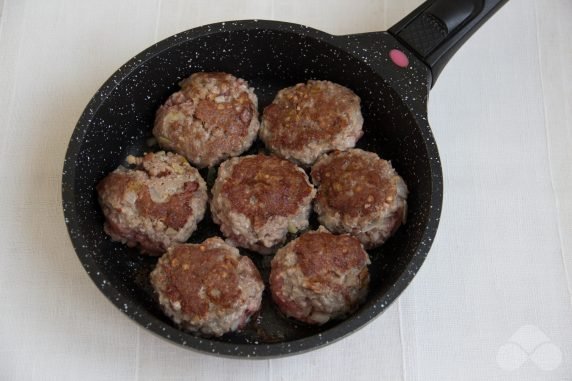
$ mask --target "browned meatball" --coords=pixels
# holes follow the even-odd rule
[[[369,282],[369,275],[367,267],[370,261],[358,239],[348,235],[334,235],[322,228],[317,231],[305,233],[279,250],[271,262],[270,286],[273,299],[281,311],[286,315],[310,324],[322,324],[330,320],[343,317],[355,310],[365,299]]]
[[[185,242],[196,229],[198,222],[203,218],[207,201],[206,184],[196,169],[191,166],[183,156],[162,152],[148,153],[141,158],[128,157],[128,162],[136,165],[135,169],[129,169],[121,166],[106,177],[97,185],[99,201],[106,219],[104,227],[113,240],[120,241],[130,246],[140,246],[143,252],[150,254],[160,254],[173,243]]]
[[[265,254],[271,252],[274,246],[283,242],[289,230],[295,231],[307,228],[311,204],[315,191],[305,172],[294,164],[286,160],[274,156],[252,155],[231,159],[221,164],[213,189],[211,208],[213,219],[219,225],[224,235],[239,246]]]
[[[328,81],[319,81],[311,80],[304,84],[300,84],[281,90],[271,104],[264,109],[260,133],[260,137],[271,151],[284,158],[292,160],[304,166],[310,166],[323,153],[336,149],[342,150],[354,147],[357,141],[362,135],[363,119],[360,108],[360,98],[348,88]]]
[[[264,286],[260,275],[254,264],[248,257],[240,255],[237,249],[227,244],[219,237],[206,239],[202,244],[184,244],[172,246],[159,260],[156,267],[151,273],[150,278],[164,312],[176,323],[186,330],[209,336],[220,336],[228,332],[242,328],[260,308]]]
[[[214,166],[226,158],[239,155],[249,148],[255,140],[259,129],[257,97],[245,81],[226,73],[217,72],[211,73],[199,72],[180,82],[181,90],[170,96],[157,112],[153,133],[162,147],[178,152],[199,168]]]
[[[319,218],[320,223],[335,233],[349,233],[355,236],[363,243],[366,248],[372,248],[382,244],[405,222],[407,206],[406,201],[408,191],[405,183],[392,167],[389,162],[381,159],[374,153],[356,149],[352,149],[344,152],[336,151],[320,158],[313,167],[311,173],[314,184],[319,187],[314,208]]]

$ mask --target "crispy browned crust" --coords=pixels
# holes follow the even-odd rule
[[[181,311],[190,316],[205,317],[209,309],[209,303],[215,304],[221,308],[230,308],[239,297],[241,292],[238,283],[237,269],[239,262],[235,257],[231,255],[223,248],[212,248],[206,240],[202,245],[178,245],[173,248],[160,263],[163,278],[161,283],[165,284],[162,290],[168,299],[181,302]]]
[[[349,235],[334,235],[321,228],[320,230],[303,234],[297,239],[278,251],[271,264],[271,271],[269,279],[272,298],[282,312],[299,320],[312,324],[316,323],[305,311],[304,305],[309,301],[303,299],[298,300],[294,299],[289,295],[290,291],[285,287],[285,280],[299,268],[304,275],[301,287],[307,290],[308,295],[324,295],[333,294],[342,295],[349,307],[348,310],[353,310],[362,301],[351,296],[354,291],[350,287],[366,290],[369,283],[369,273],[367,267],[369,259],[359,240]],[[359,283],[349,286],[339,282],[339,277],[352,270],[359,270]],[[296,264],[287,263],[285,256],[288,251],[292,251],[296,256]]]
[[[134,204],[128,210],[139,218],[161,225],[161,229],[171,229],[176,232],[183,228],[192,217],[202,218],[202,211],[193,211],[193,198],[203,196],[206,202],[206,190],[203,182],[202,188],[198,181],[202,181],[197,171],[189,165],[184,157],[170,153],[147,153],[141,158],[129,157],[135,167],[131,169],[120,167],[101,180],[96,187],[103,212],[106,218],[104,229],[113,239],[122,241],[131,246],[139,245],[144,252],[151,254],[160,254],[166,249],[165,245],[161,242],[140,231],[135,227],[120,221],[127,213],[120,201],[125,199],[127,193],[135,194]],[[150,184],[158,179],[167,183],[182,173],[195,180],[184,182],[182,189],[166,198],[164,202],[157,202],[152,199],[150,191]]]
[[[308,182],[305,174],[294,164],[286,160],[274,156],[257,155],[243,158],[232,168],[232,173],[222,185],[221,194],[228,198],[233,210],[246,216],[252,221],[255,227],[265,224],[271,216],[287,216],[297,212],[302,202],[312,193],[313,187]]]
[[[341,134],[351,123],[350,114],[360,109],[360,98],[350,90],[340,85],[321,81],[310,81],[306,84],[303,83],[281,90],[270,106],[264,108],[263,117],[265,144],[271,149],[277,152],[284,150],[297,150],[302,149],[311,143],[323,145],[331,145],[337,135]],[[328,150],[336,148],[331,146]]]
[[[324,159],[319,159],[312,169],[311,174],[314,183],[319,186],[316,201],[338,211],[343,215],[354,217],[363,216],[374,213],[383,208],[385,204],[391,202],[397,195],[396,183],[392,179],[389,162],[378,158],[375,154],[352,151],[334,151]]]
[[[240,153],[248,138],[253,120],[258,117],[256,106],[250,98],[247,91],[242,91],[237,96],[236,91],[237,84],[244,82],[229,74],[218,72],[199,72],[181,82],[181,90],[171,95],[167,100],[158,110],[156,115],[154,133],[157,137],[160,145],[184,155],[197,166],[201,167],[213,165],[226,157]],[[214,91],[205,91],[206,82],[215,82]],[[181,118],[169,118],[173,111],[183,114]],[[193,141],[203,141],[199,146],[193,145]]]
[[[151,218],[163,221],[166,225],[174,229],[179,229],[183,227],[188,219],[193,213],[190,201],[199,187],[198,183],[194,181],[186,182],[183,191],[173,195],[165,202],[161,203],[157,203],[152,200],[147,185],[130,176],[129,172],[113,172],[99,182],[96,188],[99,194],[108,194],[110,193],[123,194],[129,189],[137,191],[137,200],[136,204],[138,213],[142,216]],[[143,158],[141,164],[137,166],[136,170],[145,171],[149,177],[166,177],[172,174],[171,170],[167,168],[159,173],[152,173],[148,170],[142,164],[153,160],[154,153],[146,153]]]
[[[138,194],[138,198],[136,203],[138,211],[142,216],[146,216],[155,219],[164,221],[165,225],[177,229],[182,228],[186,223],[189,217],[193,215],[193,211],[190,203],[195,191],[200,187],[197,182],[192,181],[186,183],[182,192],[172,195],[167,202],[161,203],[154,202],[151,198],[148,187],[142,187]]]
[[[318,282],[321,281],[326,281],[330,272],[338,273],[347,271],[352,268],[362,266],[365,262],[366,255],[359,240],[349,235],[336,235],[326,232],[312,232],[310,233],[301,235],[295,242],[293,249],[297,256],[302,272],[307,276]]]

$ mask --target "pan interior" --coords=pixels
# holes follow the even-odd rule
[[[381,157],[390,160],[410,188],[408,222],[383,247],[371,251],[371,284],[368,300],[357,313],[369,314],[404,271],[420,244],[429,212],[426,203],[431,193],[429,160],[427,152],[418,142],[424,142],[411,113],[398,96],[367,63],[323,40],[284,31],[267,30],[237,31],[224,31],[184,40],[144,60],[119,82],[111,93],[103,98],[80,139],[79,152],[74,164],[73,191],[75,216],[72,237],[79,255],[89,272],[98,273],[105,282],[97,285],[104,291],[113,288],[131,302],[131,309],[127,313],[156,319],[166,325],[176,327],[159,309],[147,277],[157,259],[140,255],[137,251],[111,241],[103,231],[103,217],[97,202],[95,184],[123,162],[128,154],[139,154],[154,149],[146,143],[151,134],[155,111],[177,87],[178,81],[197,71],[225,71],[246,79],[258,95],[260,112],[270,103],[279,89],[310,79],[327,79],[349,87],[361,97],[365,133],[357,147],[378,153]],[[347,322],[337,321],[316,327],[297,323],[282,317],[271,303],[269,293],[265,291],[262,313],[243,331],[212,340],[238,344],[286,342],[315,335]],[[208,214],[190,241],[198,242],[212,235],[221,235]],[[242,250],[255,261],[266,281],[271,257],[264,257]],[[264,150],[258,142],[248,153]]]

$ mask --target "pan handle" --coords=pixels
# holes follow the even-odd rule
[[[509,0],[428,0],[395,25],[389,29],[389,33],[410,49],[424,62],[428,65],[432,73],[432,87],[437,78],[451,57],[475,31],[497,11],[502,6]]]

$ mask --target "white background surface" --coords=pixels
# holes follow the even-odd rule
[[[335,34],[385,30],[419,4],[421,0],[246,0],[50,1],[0,0],[0,315],[0,380],[346,380],[572,380],[572,46],[572,0],[512,0],[457,53],[440,77],[430,96],[429,115],[442,157],[445,180],[444,208],[437,238],[429,256],[415,280],[398,301],[370,325],[337,344],[306,354],[278,360],[251,361],[220,359],[180,349],[151,335],[118,312],[92,284],[73,252],[63,221],[60,193],[61,170],[68,140],[80,113],[98,87],[125,61],[156,41],[186,29],[216,21],[251,18],[274,19],[305,24]]]

